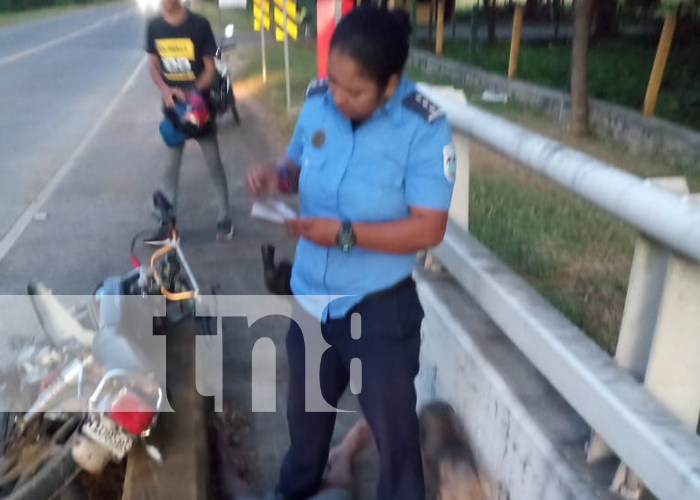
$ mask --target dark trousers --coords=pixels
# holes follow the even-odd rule
[[[358,357],[362,365],[362,388],[358,398],[378,448],[380,457],[380,477],[377,492],[377,500],[425,500],[425,494],[419,439],[414,380],[419,368],[420,327],[423,314],[414,285],[411,280],[408,285],[379,296],[367,298],[341,319],[330,320],[321,327],[324,340],[332,346],[323,353],[320,369],[321,392],[327,402],[335,408],[349,381],[351,360]],[[292,320],[287,336],[286,343],[289,368],[288,421],[291,443],[282,465],[278,488],[286,500],[306,500],[318,490],[325,469],[336,417],[336,412],[305,412],[305,352],[304,337],[298,325]],[[351,337],[351,317],[355,312],[361,315],[361,337],[356,340]]]

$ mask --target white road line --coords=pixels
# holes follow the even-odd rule
[[[4,236],[0,240],[0,261],[2,261],[21,236],[31,222],[34,216],[49,198],[62,181],[75,165],[76,161],[84,152],[89,144],[102,127],[116,107],[119,101],[133,85],[138,75],[146,63],[148,57],[144,56],[128,79],[71,155],[39,193],[34,201],[29,205]]]
[[[84,34],[97,29],[107,24],[115,21],[131,13],[129,9],[128,11],[118,13],[113,15],[73,32],[47,42],[0,59],[0,66],[14,62],[25,58],[66,41],[70,39],[78,37]]]

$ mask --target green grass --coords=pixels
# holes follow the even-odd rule
[[[589,91],[591,96],[641,111],[656,50],[655,42],[647,40],[616,40],[616,41],[592,43],[589,56]],[[656,115],[686,126],[700,129],[700,86],[696,83],[700,72],[700,60],[697,47],[672,46],[656,108]],[[571,49],[569,45],[561,44],[552,45],[523,43],[520,48],[517,71],[517,78],[568,92],[570,86],[570,67]],[[447,40],[443,49],[446,57],[465,62],[503,75],[507,74],[510,46],[504,43],[493,46],[479,45],[471,58],[468,43],[455,43]]]
[[[215,34],[223,33],[224,27],[230,23],[234,24],[236,34],[241,34],[248,33],[253,31],[253,25],[252,18],[245,9],[218,9],[218,2],[213,2],[209,0],[201,0],[194,3],[193,10],[209,19]]]
[[[85,3],[50,7],[33,9],[21,11],[5,12],[0,12],[0,27],[14,25],[60,15],[95,6],[96,2],[88,5],[84,4]],[[107,1],[102,3],[108,3]]]
[[[470,232],[524,278],[557,308],[606,350],[614,352],[624,300],[634,237],[633,231],[606,214],[552,186],[543,185],[542,181],[524,176],[511,176],[490,164],[488,160],[475,159],[470,180]]]
[[[267,84],[263,84],[262,77],[262,61],[259,44],[247,49],[247,59],[245,65],[237,73],[240,79],[247,79],[257,90],[257,96],[263,100],[275,120],[280,135],[286,142],[291,136],[298,113],[303,103],[306,90],[310,81],[316,77],[316,57],[315,52],[316,46],[314,41],[289,41],[290,91],[291,108],[288,113],[286,106],[286,93],[284,55],[283,43],[266,43]]]

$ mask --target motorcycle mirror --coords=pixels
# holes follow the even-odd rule
[[[230,38],[233,36],[234,32],[234,25],[232,24],[228,24],[225,28],[225,36],[226,38]]]

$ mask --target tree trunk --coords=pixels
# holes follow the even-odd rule
[[[619,34],[618,0],[598,0],[597,3],[596,12],[595,31],[594,36],[599,39],[607,39],[615,37]]]
[[[485,8],[487,19],[487,42],[489,45],[493,45],[497,42],[496,29],[497,19],[496,0],[483,0],[484,10]]]
[[[558,39],[560,30],[562,9],[562,0],[552,0],[552,10],[554,26],[553,40],[555,41]]]
[[[524,9],[524,17],[527,19],[533,19],[537,18],[539,4],[539,0],[527,0]]]
[[[571,120],[571,129],[576,134],[585,134],[588,130],[588,114],[587,67],[588,49],[590,34],[592,8],[594,0],[576,0],[574,14],[574,34],[572,52],[571,87],[571,105],[572,109]]]

